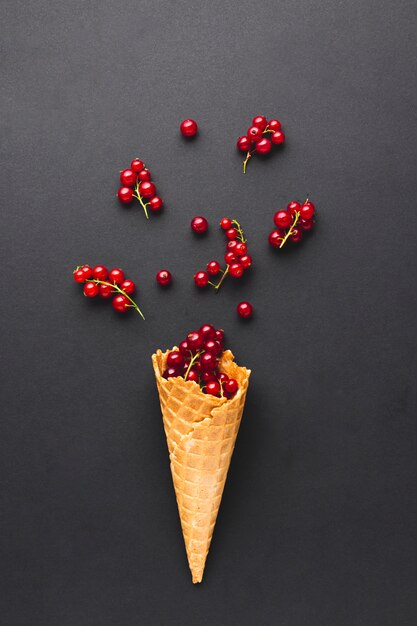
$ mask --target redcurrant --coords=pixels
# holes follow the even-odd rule
[[[208,272],[200,271],[194,275],[194,281],[197,287],[202,288],[206,287],[209,281],[209,275],[206,273]]]
[[[127,187],[121,187],[118,191],[117,195],[120,202],[127,204],[131,203],[133,199],[133,192],[131,188]]]
[[[239,316],[246,319],[251,317],[253,313],[253,309],[252,305],[248,302],[240,302],[237,306],[237,312]]]
[[[172,281],[172,277],[171,273],[167,270],[160,270],[156,275],[156,279],[159,285],[164,286],[168,286]]]
[[[182,121],[180,125],[180,130],[183,136],[187,137],[191,137],[195,136],[198,130],[198,126],[196,122],[194,120],[190,119],[185,119],[187,120]]]
[[[198,216],[193,218],[191,222],[191,226],[192,230],[196,233],[201,234],[206,232],[208,227],[208,222],[205,217],[199,216]]]

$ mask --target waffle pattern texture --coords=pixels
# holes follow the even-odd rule
[[[192,575],[193,584],[201,582],[225,483],[244,407],[251,370],[235,365],[232,351],[226,350],[220,360],[219,369],[238,381],[239,388],[235,396],[229,400],[204,394],[197,383],[178,377],[164,379],[162,375],[166,367],[166,360],[170,350],[163,353],[159,349],[152,357],[170,459],[170,464],[185,544],[189,565]]]

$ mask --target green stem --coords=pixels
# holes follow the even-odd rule
[[[234,224],[235,225],[239,235],[239,240],[243,243],[247,242],[246,241],[243,231],[238,221],[236,220],[232,220],[232,224]]]
[[[214,287],[216,291],[217,292],[229,271],[229,265],[227,265],[226,269],[223,273],[222,277],[217,285],[214,285]]]
[[[282,241],[279,247],[279,249],[281,249],[291,235],[297,223],[300,216],[300,212],[296,211],[294,215],[294,219],[292,224]]]
[[[201,355],[201,351],[199,352],[197,352],[192,358],[190,362],[186,372],[184,376],[184,378],[186,381],[191,368],[196,361],[199,357]]]
[[[243,173],[246,173],[247,164],[252,155],[252,152],[249,150],[247,153],[245,160],[243,162]]]
[[[135,197],[140,203],[144,211],[147,220],[148,218],[149,220],[148,210],[147,212],[147,207],[149,203],[144,203],[142,198],[139,192],[139,183],[136,183],[135,192],[134,194],[133,192],[133,197]]]
[[[145,318],[142,312],[134,300],[123,290],[116,284],[114,282],[113,284],[105,281],[103,281],[96,279],[89,279],[88,282],[92,282],[96,284],[100,284],[104,285],[109,286],[117,292],[121,294],[127,298],[129,300],[131,304],[127,306],[129,306],[136,309],[143,319],[144,320],[146,319]]]

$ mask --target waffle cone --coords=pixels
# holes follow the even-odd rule
[[[193,583],[201,582],[225,483],[243,411],[250,374],[250,370],[235,365],[233,354],[228,350],[224,352],[219,364],[219,369],[238,381],[239,388],[235,396],[229,400],[204,394],[196,383],[179,377],[164,379],[162,375],[165,369],[168,352],[163,353],[159,349],[152,357],[170,460],[170,464],[185,545]]]

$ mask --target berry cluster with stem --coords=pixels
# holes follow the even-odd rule
[[[166,361],[166,368],[163,374],[163,378],[181,377],[188,381],[192,381],[198,384],[203,393],[215,396],[230,399],[235,395],[239,387],[238,383],[235,379],[231,379],[226,373],[220,371],[219,362],[224,350],[224,331],[209,324],[204,324],[199,330],[188,333],[186,339],[180,343],[178,348],[169,352]]]
[[[274,215],[274,222],[277,228],[269,234],[269,242],[271,246],[278,249],[282,249],[287,242],[297,243],[301,241],[304,233],[312,230],[314,226],[315,205],[307,198],[303,204],[293,201],[288,204],[286,209],[280,209]]]
[[[209,285],[213,287],[217,293],[227,275],[229,275],[233,278],[241,278],[246,270],[250,268],[252,264],[252,258],[247,252],[247,241],[241,226],[237,220],[228,218],[223,218],[219,224],[225,233],[227,239],[226,252],[224,256],[226,267],[223,269],[218,261],[213,260],[208,263],[205,271],[198,271],[194,276],[194,281],[197,287],[203,288]],[[217,283],[210,280],[211,277],[220,276]]]
[[[280,121],[276,119],[272,119],[268,121],[266,117],[262,115],[258,115],[253,118],[251,127],[249,127],[246,135],[238,138],[237,143],[238,150],[242,152],[246,152],[246,156],[243,162],[243,172],[246,173],[247,164],[249,160],[255,152],[262,155],[269,154],[272,148],[272,144],[277,145],[282,145],[285,141],[285,135],[282,131]]]
[[[144,211],[147,220],[149,218],[148,209],[154,212],[158,212],[162,209],[163,203],[162,199],[156,195],[156,186],[151,180],[151,173],[145,166],[144,162],[136,157],[131,163],[130,168],[120,171],[120,181],[122,185],[118,191],[117,196],[122,204],[130,204],[134,199],[138,200]]]
[[[119,313],[124,313],[131,309],[135,309],[144,320],[145,318],[141,310],[131,296],[136,291],[136,285],[132,280],[126,279],[123,271],[119,268],[115,268],[109,271],[103,265],[98,265],[92,268],[88,265],[81,265],[76,267],[73,273],[74,280],[78,283],[83,285],[83,292],[86,297],[93,298],[98,296],[103,299],[112,299],[113,308]]]

